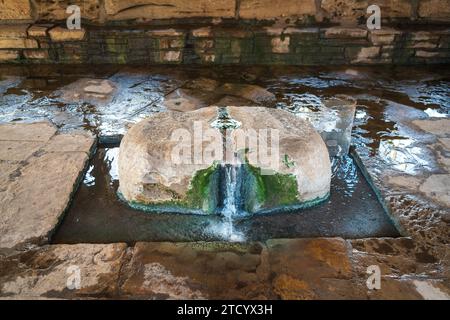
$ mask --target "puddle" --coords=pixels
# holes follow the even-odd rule
[[[337,158],[333,160],[333,174],[330,200],[317,207],[280,214],[247,217],[230,222],[227,217],[195,215],[145,213],[131,209],[117,198],[116,193],[118,187],[117,166],[118,148],[99,149],[92,162],[66,216],[53,238],[53,243],[78,243],[82,242],[95,243],[148,241],[209,241],[218,240],[241,241],[264,240],[272,238],[327,237],[361,238],[372,237],[395,237],[399,234],[388,217],[351,157]]]

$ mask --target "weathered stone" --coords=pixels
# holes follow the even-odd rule
[[[25,20],[32,20],[32,12],[30,2],[29,0],[4,0],[1,2],[0,17],[0,21],[5,21],[12,20],[10,21]]]
[[[177,30],[172,28],[170,29],[163,29],[153,30],[147,31],[147,35],[148,34],[155,37],[181,37],[184,35],[183,31]]]
[[[273,27],[265,27],[264,29],[267,34],[271,36],[293,35],[318,36],[319,32],[319,28],[312,27],[308,28],[280,27],[275,26],[275,27],[271,26]]]
[[[0,157],[18,162],[21,164],[7,180],[2,179],[0,190],[0,248],[11,248],[23,245],[46,243],[51,233],[58,224],[62,214],[67,207],[74,189],[88,159],[88,154],[93,143],[93,138],[83,135],[71,140],[72,145],[65,148],[77,151],[64,152],[61,148],[61,137],[54,136],[55,129],[46,123],[39,123],[35,124],[6,124],[0,126],[0,133],[2,148],[8,152]],[[58,149],[58,152],[51,152]]]
[[[372,59],[379,57],[380,53],[380,47],[374,46],[376,47],[367,47],[361,48],[357,54],[355,59],[352,60],[352,63],[359,64],[363,64],[370,63],[374,60]]]
[[[23,254],[19,254],[0,260],[0,297],[33,297],[62,298],[95,297],[99,295],[111,297],[115,295],[118,288],[120,270],[125,256],[126,244],[93,244],[59,245],[46,246]],[[80,277],[79,287],[77,287],[76,278],[78,271]]]
[[[44,50],[40,49],[42,50],[24,50],[24,57],[27,59],[40,59],[40,60],[49,58],[49,55],[48,50]]]
[[[110,80],[100,79],[82,78],[62,88],[58,91],[61,100],[64,102],[70,103],[82,101],[87,102],[98,105],[104,105],[112,101],[117,91],[117,84]]]
[[[395,40],[396,35],[394,34],[382,34],[384,35],[377,34],[372,32],[370,35],[370,40],[374,46],[383,45],[388,45],[392,44]]]
[[[192,35],[195,37],[199,37],[200,38],[204,37],[208,38],[213,37],[213,32],[211,27],[201,27],[203,28],[199,28],[192,31]]]
[[[433,52],[421,50],[417,50],[419,51],[416,51],[416,56],[422,58],[430,58],[438,56],[440,54],[437,52]]]
[[[19,168],[20,168],[21,164],[17,162],[7,161],[0,160],[0,194],[4,191],[5,191],[7,187],[9,182],[14,179]],[[0,195],[0,202],[2,198]]]
[[[235,1],[224,0],[214,1],[202,0],[198,1],[174,0],[132,0],[124,2],[120,2],[111,0],[106,0],[105,3],[106,12],[109,20],[121,20],[142,19],[149,20],[178,18],[201,17],[211,17],[230,18],[234,17]]]
[[[219,82],[213,79],[205,78],[198,78],[188,82],[184,87],[189,89],[196,90],[200,90],[210,92],[214,92],[217,88],[219,86]]]
[[[368,32],[367,30],[360,28],[355,28],[335,27],[331,27],[333,28],[329,28],[325,29],[325,37],[328,38],[364,38],[367,36]]]
[[[414,280],[413,283],[417,292],[422,296],[424,300],[450,300],[450,291],[448,287],[444,285],[444,281],[434,279],[424,280]]]
[[[290,38],[289,36],[286,36],[282,39],[281,37],[273,38],[272,38],[271,42],[272,48],[272,52],[275,53],[289,53],[290,42]]]
[[[48,122],[40,122],[38,123],[14,123],[5,125],[0,125],[0,140],[15,141],[32,141],[47,142],[56,132],[56,128]]]
[[[6,141],[0,140],[0,160],[17,161],[21,161],[25,160],[42,147],[43,147],[44,143],[40,142],[26,141]]]
[[[413,281],[408,279],[404,279],[381,277],[381,290],[367,290],[367,295],[369,299],[376,300],[421,300],[422,296],[416,291]]]
[[[279,239],[267,241],[268,253],[268,264],[273,280],[272,284],[274,292],[282,299],[317,299],[332,293],[327,291],[329,284],[323,281],[326,279],[345,279],[347,282],[352,277],[352,271],[348,253],[348,248],[346,242],[342,239],[325,239]],[[333,298],[338,298],[336,293]]]
[[[86,31],[82,28],[79,30],[76,29],[72,30],[60,27],[55,27],[50,30],[49,33],[51,40],[55,42],[63,42],[76,41],[80,41],[84,39]]]
[[[162,51],[160,54],[160,58],[162,62],[174,62],[178,63],[181,62],[182,58],[182,52],[180,51]]]
[[[448,21],[450,18],[450,8],[449,4],[447,0],[421,0],[419,3],[418,13],[419,17],[424,18],[431,20],[444,21]]]
[[[207,103],[199,98],[192,94],[191,90],[178,89],[165,97],[164,101],[164,105],[168,110],[186,112],[193,111],[207,106]]]
[[[256,85],[239,84],[231,83],[226,83],[217,89],[217,92],[223,94],[236,96],[241,97],[248,100],[258,104],[270,104],[275,102],[275,95],[263,88]]]
[[[283,17],[292,17],[314,16],[316,12],[315,0],[305,0],[301,1],[293,0],[241,0],[240,3],[239,17],[243,19],[256,19],[260,20],[265,19],[271,19]]]
[[[450,207],[450,174],[435,174],[437,175],[432,175],[425,180],[422,184],[419,189],[422,192],[428,197],[439,203],[446,205],[448,207]]]
[[[186,113],[168,113],[155,115],[133,126],[122,141],[119,157],[119,169],[120,191],[123,197],[133,206],[146,210],[166,210],[176,206],[174,210],[214,212],[218,204],[218,180],[219,171],[215,161],[231,163],[228,154],[233,154],[248,150],[248,179],[246,202],[246,210],[252,212],[263,210],[278,210],[282,204],[295,206],[313,204],[329,195],[331,171],[327,149],[321,138],[308,123],[284,111],[261,108],[230,107],[226,109],[232,121],[236,121],[239,129],[232,131],[230,138],[235,144],[223,146],[223,138],[215,123],[221,119],[222,111],[212,107]],[[259,134],[260,130],[276,130],[279,144],[271,149],[268,145],[271,159],[264,158],[262,149],[258,152],[254,148],[264,148],[259,144],[250,146],[242,139],[249,129]],[[271,170],[266,175],[264,170]],[[278,193],[272,191],[281,189]],[[227,154],[224,158],[224,149]],[[153,139],[148,139],[149,134]]]
[[[28,159],[28,165],[22,168],[20,178],[8,185],[6,192],[7,200],[0,202],[1,214],[1,226],[0,247],[14,247],[21,244],[34,244],[47,242],[51,233],[58,224],[62,214],[68,205],[72,193],[88,159],[87,153],[64,153],[46,154]]]
[[[90,84],[85,87],[84,88],[84,92],[94,94],[104,95],[108,95],[112,93],[115,89],[115,86],[111,81],[107,80],[101,80],[97,82],[92,81]]]
[[[0,50],[0,61],[10,61],[18,59],[20,56],[19,51],[15,50]]]
[[[373,3],[367,0],[350,0],[346,1],[336,0],[321,0],[321,7],[326,15],[332,22],[347,23],[355,24],[368,17],[370,15],[366,13],[367,8]],[[406,0],[379,0],[376,4],[380,7],[382,14],[382,18],[406,18],[410,19],[412,16],[412,6],[410,1]]]
[[[15,49],[34,48],[38,48],[38,44],[36,40],[32,39],[18,38],[0,38],[0,49]]]
[[[29,25],[27,24],[10,24],[6,25],[0,25],[0,38],[26,38],[27,36],[27,29]]]
[[[48,29],[52,27],[54,25],[48,24],[42,25],[33,25],[30,27],[29,28],[27,32],[28,32],[28,36],[33,37],[46,37]]]
[[[212,169],[207,169],[213,165],[214,158],[209,161],[203,159],[203,152],[199,153],[200,159],[195,160],[191,153],[192,141],[196,130],[215,132],[219,135],[209,143],[222,145],[220,134],[211,128],[209,123],[217,117],[218,108],[206,108],[186,113],[170,112],[153,115],[133,126],[124,137],[121,144],[119,158],[119,175],[120,185],[119,189],[124,198],[129,201],[149,205],[171,202],[179,202],[179,206],[185,206],[189,209],[202,209],[208,213],[215,209],[217,199],[209,191],[213,192],[211,181],[197,181],[198,185],[191,185],[196,173],[204,170],[205,174],[210,170],[212,175],[206,175],[212,179],[214,175]],[[199,146],[202,150],[210,144],[206,141],[201,141]],[[190,194],[191,187],[198,188],[193,191],[200,194]],[[183,146],[180,151],[180,140],[184,135]],[[209,197],[205,198],[202,192],[206,192]]]
[[[439,137],[441,137],[445,138],[449,136],[450,136],[450,119],[445,118],[447,119],[419,120],[415,120],[411,122],[422,130],[433,134]]]
[[[78,5],[80,9],[81,13],[81,18],[92,21],[97,21],[100,19],[100,15],[101,9],[98,0],[58,0],[54,1],[42,0],[35,0],[36,4],[38,19],[40,21],[64,21],[73,13],[66,13],[67,8],[71,5]]]
[[[423,41],[421,42],[417,42],[412,45],[412,48],[419,49],[433,49],[437,47],[437,43],[427,42]]]
[[[223,97],[218,101],[214,102],[215,103],[211,105],[222,107],[235,106],[250,106],[254,104],[253,102],[243,98],[233,96],[229,96],[227,95]]]
[[[85,131],[74,131],[67,133],[54,135],[49,141],[50,142],[43,147],[43,151],[48,152],[85,152],[89,157],[93,144],[94,146],[95,141],[94,137],[89,133]]]
[[[405,189],[410,189],[415,190],[419,187],[421,180],[418,178],[414,176],[405,176],[401,175],[403,176],[391,176],[387,177],[387,183],[399,188],[402,189],[407,188]]]
[[[259,130],[276,130],[279,142],[277,147],[268,148],[271,154],[269,162],[256,152],[258,148],[253,145],[239,146],[238,141],[234,147],[236,152],[249,147],[248,158],[248,163],[256,168],[261,168],[261,174],[260,181],[264,181],[264,186],[253,186],[254,189],[265,188],[265,199],[248,205],[247,210],[251,212],[276,209],[282,201],[287,206],[301,204],[325,198],[329,194],[331,172],[328,152],[322,139],[309,123],[282,110],[274,110],[261,107],[246,108],[240,107],[228,107],[228,112],[231,118],[237,120],[241,125],[238,130],[231,132],[233,139],[239,139],[239,134],[248,130],[261,134]],[[275,184],[270,186],[274,173],[278,174],[277,178],[282,187]],[[288,188],[276,194],[271,192],[279,187]],[[296,182],[291,186],[294,190],[288,189],[291,182],[287,177],[294,178]],[[264,176],[263,171],[268,171],[268,176]],[[288,179],[282,182],[283,177]],[[258,189],[252,192],[259,193]]]
[[[438,41],[439,39],[439,33],[437,33],[426,31],[416,31],[411,33],[411,39],[414,41]]]
[[[215,242],[206,243],[137,243],[135,247],[121,291],[128,297],[141,297],[165,299],[221,299],[225,298],[248,299],[259,297],[267,298],[268,290],[267,284],[261,282],[257,271],[261,264],[261,258],[259,254],[263,248],[260,243],[250,243],[245,245]]]

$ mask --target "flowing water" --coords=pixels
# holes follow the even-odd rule
[[[240,165],[232,164],[222,164],[221,169],[223,173],[223,181],[221,184],[224,190],[223,197],[223,205],[220,211],[220,215],[222,219],[221,223],[212,226],[211,233],[219,235],[224,239],[234,242],[240,242],[245,241],[245,235],[241,232],[237,231],[235,227],[235,220],[245,214],[240,206],[240,189],[241,185],[239,180],[240,176]]]

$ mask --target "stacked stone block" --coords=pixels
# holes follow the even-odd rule
[[[301,28],[291,27],[286,28],[250,26],[233,27],[213,26],[199,28],[167,29],[158,29],[147,27],[126,28],[120,27],[90,27],[80,30],[69,30],[63,27],[47,24],[21,25],[3,25],[0,30],[0,61],[14,63],[54,63],[131,64],[178,64],[182,63],[213,64],[249,64],[320,65],[427,64],[446,63],[450,62],[450,29],[442,28],[431,31],[427,30],[410,30],[387,28],[372,31],[361,27],[305,27]]]

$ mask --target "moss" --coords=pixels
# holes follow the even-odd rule
[[[109,53],[113,53],[115,58],[115,62],[121,64],[125,64],[127,61],[127,55],[126,51],[127,49],[126,45],[122,45],[116,44],[116,42],[114,38],[106,38],[107,50]]]
[[[217,205],[218,193],[218,183],[219,165],[217,161],[213,165],[203,170],[197,171],[191,181],[189,190],[188,190],[186,198],[186,205],[189,207],[202,209],[202,210],[210,213],[214,212]]]
[[[247,172],[246,183],[246,190],[250,190],[251,194],[247,193],[245,208],[250,212],[254,212],[260,208],[269,207],[276,207],[296,204],[300,202],[298,196],[298,184],[295,176],[291,174],[287,174],[275,173],[271,175],[261,175],[261,169],[253,166],[248,163],[245,166]]]
[[[177,195],[173,194],[173,200],[169,201],[154,202],[134,201],[127,201],[119,192],[118,194],[120,199],[125,202],[134,209],[147,212],[162,212],[185,213],[194,213],[198,214],[203,213],[214,213],[216,209],[218,201],[218,191],[219,165],[216,161],[214,164],[207,168],[196,172],[192,178],[187,192],[185,197],[181,198]],[[166,188],[167,193],[171,189]]]
[[[286,154],[285,154],[283,159],[283,163],[285,164],[287,168],[290,168],[295,167],[296,164],[295,161],[291,160],[289,160],[289,156]]]

